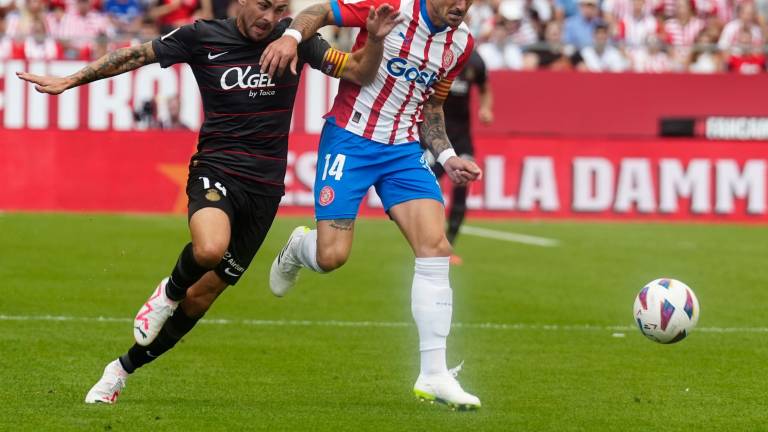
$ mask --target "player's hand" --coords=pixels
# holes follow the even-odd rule
[[[262,72],[266,72],[270,77],[281,76],[284,72],[286,67],[290,65],[290,70],[293,75],[298,75],[296,70],[298,59],[297,48],[298,44],[295,38],[288,36],[283,36],[269,44],[263,52],[259,62],[259,65]]]
[[[494,118],[492,110],[487,108],[480,108],[478,112],[478,116],[480,121],[485,124],[489,124],[492,123]]]
[[[442,165],[446,173],[454,184],[462,187],[472,181],[478,180],[482,178],[482,171],[475,162],[461,158],[457,156],[452,156]]]
[[[400,16],[399,11],[396,11],[390,4],[382,4],[376,10],[372,5],[369,9],[369,12],[366,24],[367,33],[369,38],[376,42],[381,42],[390,32],[396,25],[400,24],[403,20]]]
[[[36,75],[25,72],[16,72],[17,77],[30,83],[35,84],[35,88],[38,92],[56,95],[61,93],[69,88],[69,80],[66,78],[43,76]]]

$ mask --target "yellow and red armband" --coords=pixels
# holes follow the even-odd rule
[[[348,61],[350,54],[333,48],[329,48],[324,55],[320,70],[325,74],[336,78],[340,78]]]
[[[443,79],[434,85],[434,97],[435,97],[441,100],[445,100],[448,96],[453,80]]]

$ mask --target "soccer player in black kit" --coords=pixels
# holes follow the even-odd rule
[[[191,158],[187,185],[189,226],[192,240],[183,249],[169,278],[163,279],[136,316],[134,323],[135,344],[122,356],[107,365],[101,378],[86,395],[85,403],[114,403],[125,385],[128,375],[173,347],[198,321],[227,286],[237,283],[262,243],[275,217],[284,188],[289,128],[301,68],[305,63],[329,75],[362,84],[373,81],[382,57],[384,38],[399,21],[397,11],[387,5],[368,11],[366,44],[353,54],[336,51],[317,34],[299,45],[299,64],[290,64],[291,73],[276,77],[260,71],[259,60],[268,43],[284,35],[301,38],[295,30],[287,30],[291,20],[279,20],[288,9],[288,0],[238,0],[242,8],[235,19],[201,21],[182,27],[143,45],[118,50],[103,57],[71,76],[59,78],[18,73],[19,78],[34,84],[37,91],[51,94],[158,62],[164,67],[183,62],[191,66],[201,92],[205,119],[200,131],[197,151]]]
[[[479,97],[478,117],[482,123],[489,123],[493,122],[492,95],[488,82],[485,63],[477,52],[473,51],[464,68],[457,78],[453,82],[449,94],[443,105],[447,135],[456,152],[460,157],[474,161],[474,148],[471,135],[470,92],[472,85],[477,85]],[[467,186],[461,186],[453,185],[446,237],[453,247],[466,213]],[[441,178],[444,173],[443,166],[435,162],[431,167],[437,177]],[[463,262],[458,255],[454,254],[450,258],[450,265],[459,265]],[[428,150],[427,156],[433,158]]]

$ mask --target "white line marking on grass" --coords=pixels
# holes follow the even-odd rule
[[[299,327],[309,327],[398,328],[415,327],[412,322],[360,321],[322,320],[262,320],[240,319],[203,319],[200,323],[214,325],[274,326]],[[464,323],[459,322],[451,324],[453,329],[479,329],[517,331],[561,331],[568,332],[591,331],[605,331],[614,332],[633,331],[636,326],[607,326],[584,324],[540,324],[518,323]],[[0,315],[0,321],[27,321],[111,323],[132,323],[133,319],[114,317],[89,317],[38,315]],[[768,333],[768,327],[703,327],[694,329],[695,332],[714,333]]]
[[[546,247],[554,247],[559,245],[559,240],[510,232],[488,229],[479,227],[465,225],[460,228],[461,233],[481,237],[525,244]]]

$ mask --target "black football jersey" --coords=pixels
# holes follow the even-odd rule
[[[288,28],[290,19],[280,21],[270,36],[256,43],[238,31],[235,18],[219,20],[203,20],[176,29],[152,42],[156,57],[162,68],[178,63],[190,64],[200,90],[204,112],[204,121],[200,129],[197,150],[191,161],[191,166],[206,165],[237,178],[253,192],[266,195],[283,195],[287,159],[288,137],[293,107],[300,75],[293,76],[288,70],[280,77],[271,78],[260,71],[258,63],[264,49]],[[318,34],[298,45],[299,72],[305,63],[319,70],[325,53],[330,47]]]
[[[480,86],[485,84],[487,80],[487,74],[485,64],[479,54],[473,50],[464,68],[454,80],[451,87],[449,94],[444,103],[443,107],[445,116],[446,128],[449,137],[469,135],[470,131],[470,91],[473,84]]]

